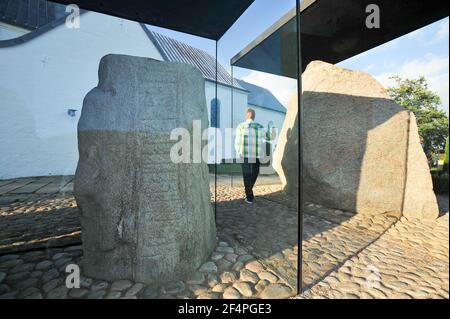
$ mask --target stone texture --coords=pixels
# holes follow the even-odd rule
[[[258,292],[260,292],[266,288],[270,283],[266,280],[263,279],[259,281],[255,286],[255,290]]]
[[[181,293],[185,290],[186,286],[185,285],[182,281],[177,281],[179,282],[172,282],[162,287],[162,293],[165,294],[176,294]]]
[[[52,262],[48,260],[44,260],[46,261],[43,261],[37,264],[35,268],[37,270],[45,270],[49,269],[52,265]]]
[[[237,277],[235,273],[233,272],[225,271],[220,275],[221,283],[226,284],[232,283],[236,281],[237,279]]]
[[[416,119],[413,113],[409,112],[409,122],[407,156],[407,174],[405,190],[405,200],[403,210],[403,215],[409,217],[424,218],[428,219],[437,218],[439,215],[439,210],[436,197],[433,191],[433,186],[429,168],[426,157],[420,144],[420,139]]]
[[[208,292],[199,296],[198,297],[197,299],[220,299],[220,293],[210,292]]]
[[[104,290],[95,290],[97,291],[92,291],[88,294],[87,299],[101,299],[106,295],[106,291]]]
[[[217,272],[218,269],[215,263],[211,261],[209,261],[205,263],[199,268],[199,272],[209,273],[213,273]]]
[[[438,208],[425,155],[420,145],[416,121],[414,115],[390,99],[382,85],[366,73],[348,70],[324,62],[314,61],[309,64],[302,77],[304,118],[303,119],[304,153],[304,187],[307,200],[332,208],[367,214],[391,212],[402,212],[405,216],[430,219],[438,217]],[[296,129],[297,113],[297,100],[296,93],[289,107],[274,159],[276,163],[275,167],[285,185],[285,191],[295,198],[297,193],[298,133]]]
[[[141,283],[135,283],[126,293],[125,295],[128,296],[136,296],[144,287],[145,286]]]
[[[284,200],[285,204],[294,207],[298,207],[298,179],[299,173],[298,169],[299,165],[298,138],[298,119],[297,115],[298,111],[298,100],[297,93],[295,93],[288,106],[283,125],[281,129],[273,156],[273,161],[272,165],[279,177],[284,187],[284,191],[287,196]]]
[[[195,273],[189,277],[186,281],[189,284],[201,284],[205,281],[205,277],[204,273],[197,272]]]
[[[100,281],[95,283],[91,286],[91,290],[93,291],[106,290],[104,289],[108,288],[109,284],[107,282],[103,281]]]
[[[255,260],[248,262],[245,266],[245,268],[252,272],[257,273],[258,273],[265,270],[261,263]]]
[[[108,293],[105,297],[105,299],[119,299],[121,296],[121,292],[119,291],[112,291]]]
[[[262,299],[283,299],[288,298],[294,294],[294,292],[288,287],[282,284],[270,284],[261,292],[260,297]]]
[[[119,280],[114,282],[113,282],[111,286],[111,291],[123,291],[130,288],[133,284],[133,283],[128,280]]]
[[[219,282],[219,280],[217,276],[213,274],[209,274],[207,277],[207,282],[208,286],[212,287],[218,284]]]
[[[48,299],[65,299],[69,291],[70,290],[66,287],[64,286],[60,286],[54,289],[49,292],[48,293],[46,297]]]
[[[309,298],[321,297],[328,298],[345,298],[349,297],[368,298],[408,299],[415,298],[435,299],[440,298],[448,299],[449,291],[449,268],[448,264],[449,244],[448,228],[449,224],[448,212],[443,216],[433,221],[414,219],[402,218],[376,241],[358,254],[345,262],[342,267],[338,268],[306,292],[304,297]],[[423,243],[430,243],[430,246]]]
[[[214,288],[213,286],[211,290],[214,292],[223,292],[227,287],[227,285],[223,284],[218,284],[214,286]]]
[[[226,299],[240,299],[241,297],[241,296],[238,290],[232,287],[229,287],[225,289],[223,293],[223,298]]]
[[[242,269],[240,273],[240,279],[243,281],[247,281],[256,284],[259,280],[258,275],[257,275],[251,271],[247,269]]]
[[[209,200],[208,173],[206,163],[173,163],[170,158],[170,151],[176,142],[170,140],[170,132],[176,128],[185,128],[192,134],[194,120],[200,120],[204,128],[208,127],[203,78],[196,69],[188,65],[156,61],[151,59],[118,55],[107,55],[100,61],[98,86],[87,94],[78,126],[79,160],[74,183],[74,192],[81,214],[84,257],[84,269],[87,276],[108,280],[129,279],[145,283],[152,283],[172,281],[188,275],[206,261],[214,248],[216,235],[214,217]]]
[[[276,283],[278,280],[277,276],[272,273],[267,271],[264,271],[258,274],[261,279],[269,281],[271,283]]]
[[[189,290],[196,296],[199,296],[204,294],[207,293],[208,289],[207,287],[199,285],[194,284],[189,286]]]
[[[245,282],[238,282],[233,285],[233,287],[239,291],[242,296],[246,297],[250,297],[253,295],[253,291],[252,287],[249,283]]]
[[[157,297],[159,293],[158,288],[153,286],[145,287],[142,293],[142,297],[146,299],[152,299]]]
[[[73,298],[77,298],[78,299],[83,298],[88,295],[89,291],[89,290],[81,288],[76,289],[75,287],[75,289],[71,289],[69,293],[69,296]]]
[[[57,287],[61,282],[61,280],[59,279],[53,279],[46,283],[42,286],[42,289],[44,293],[47,293]]]

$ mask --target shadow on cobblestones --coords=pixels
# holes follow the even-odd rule
[[[41,195],[35,194],[19,195],[6,197],[2,196],[2,208],[0,212],[0,254],[11,253],[33,249],[63,246],[82,242],[80,236],[81,230],[79,212],[74,199],[72,195],[54,194]]]
[[[218,188],[217,222],[220,230],[226,238],[238,241],[242,244],[263,263],[274,271],[279,277],[284,279],[292,288],[296,290],[297,276],[297,262],[298,210],[287,205],[290,201],[281,190],[280,185],[266,185],[255,188],[258,196],[254,205],[247,205],[239,198],[242,191],[241,187]],[[305,209],[303,220],[303,288],[307,290],[318,283],[376,240],[397,221],[399,216],[389,215],[360,215],[309,203]]]
[[[270,269],[295,292],[297,288],[298,224],[298,210],[288,206],[289,201],[284,195],[279,184],[260,185],[255,188],[257,198],[254,205],[248,205],[242,200],[243,192],[242,186],[231,186],[227,181],[218,185],[216,195],[217,202],[216,207],[217,224],[219,240],[229,243],[235,250],[243,247],[248,254],[254,256],[266,267]],[[81,243],[79,213],[72,194],[11,194],[2,196],[2,210],[0,216],[1,229],[0,234],[0,254],[12,253],[34,249],[41,249]],[[362,218],[351,213],[328,209],[311,203],[307,208],[304,215],[303,250],[303,284],[307,289],[319,282],[331,272],[341,266],[344,262],[373,241],[394,221],[388,217],[380,217]],[[221,270],[225,272],[227,261],[220,261],[224,264]]]
[[[216,189],[216,207],[219,243],[211,258],[191,278],[162,287],[149,286],[144,289],[142,284],[123,281],[107,283],[85,278],[84,289],[69,291],[64,288],[64,267],[68,262],[82,263],[82,246],[72,246],[81,242],[79,214],[72,192],[45,194],[3,194],[0,198],[0,296],[7,298],[15,297],[125,298],[135,297],[142,298],[257,298],[288,297],[295,294],[297,281],[297,239],[298,211],[286,205],[286,200],[279,184],[259,185],[255,188],[256,200],[252,206],[243,201],[243,187],[222,183]],[[347,297],[420,296],[429,290],[437,297],[448,296],[448,212],[436,222],[425,223],[405,220],[401,223],[396,215],[360,215],[308,203],[304,213],[303,252],[303,284],[307,291],[306,297],[327,297],[336,298]],[[375,288],[367,288],[367,278],[373,275],[374,270],[381,272],[381,292]],[[420,280],[413,278],[415,273],[427,273],[431,271],[431,275]]]
[[[219,234],[229,241],[237,241],[247,249],[253,255],[287,282],[292,289],[296,290],[297,283],[298,223],[298,215],[296,210],[267,199],[263,196],[258,196],[253,205],[248,205],[241,199],[243,191],[241,187],[228,187],[224,188],[218,187],[217,222]],[[257,194],[270,193],[275,188],[268,186],[256,187]]]

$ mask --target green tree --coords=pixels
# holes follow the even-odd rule
[[[445,147],[445,154],[444,165],[443,170],[447,172],[448,174],[449,168],[449,139],[447,136]]]
[[[440,109],[441,103],[440,97],[434,92],[429,89],[427,81],[423,76],[416,79],[403,79],[397,76],[391,77],[396,81],[396,86],[388,88],[388,94],[400,105],[413,112],[416,117],[420,135],[424,140],[426,150],[436,150],[444,147],[448,133],[449,125],[448,118],[445,112]]]

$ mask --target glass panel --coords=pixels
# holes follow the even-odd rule
[[[302,22],[297,16],[300,0],[257,0],[217,42],[153,26],[42,0],[0,1],[0,221],[0,298],[116,298],[123,297],[154,298],[289,298],[303,288],[303,297],[350,298],[448,298],[448,17],[347,60],[354,53],[379,44],[417,26],[422,26],[443,16],[439,5],[429,6],[415,0],[407,7],[391,5],[378,32],[376,8],[372,3],[366,12],[358,1],[302,1]],[[74,280],[65,286],[69,270]],[[81,288],[74,287],[81,278]]]
[[[43,9],[48,9],[48,24],[44,28],[25,25],[30,21],[4,17],[2,9],[14,14],[16,8],[11,1],[0,1],[0,146],[3,151],[0,161],[0,296],[22,298],[28,296],[51,298],[67,297],[84,298],[121,297],[134,283],[143,283],[142,288],[135,291],[140,298],[196,298],[198,293],[186,280],[208,261],[216,245],[214,213],[214,175],[208,172],[208,162],[214,173],[214,142],[208,153],[209,123],[220,125],[221,102],[215,93],[216,69],[215,57],[216,47],[212,41],[103,14],[87,11],[66,21],[66,6],[39,0],[30,0],[28,9],[30,19],[39,17]],[[82,277],[80,289],[65,289],[67,264],[78,266]],[[202,284],[209,288],[202,272]],[[179,144],[184,148],[174,149]]]
[[[229,88],[219,87],[223,98],[230,102],[223,105],[223,148],[222,161],[218,165],[217,206],[216,214],[219,238],[229,243],[241,258],[255,258],[256,263],[236,263],[232,268],[241,278],[247,276],[248,272],[256,274],[255,281],[253,297],[271,296],[272,285],[277,282],[280,289],[278,297],[287,297],[297,294],[298,268],[298,229],[299,223],[298,200],[298,124],[296,120],[297,107],[297,80],[290,78],[258,71],[258,63],[264,58],[266,63],[279,66],[289,64],[293,69],[291,74],[296,74],[297,62],[295,53],[291,61],[285,54],[285,40],[296,50],[297,36],[295,18],[296,1],[273,2],[269,1],[256,1],[240,18],[218,43],[218,60],[227,65],[233,78],[233,86]],[[265,32],[292,9],[294,21],[279,40],[275,41],[269,51],[263,57],[253,39],[262,39],[261,33]],[[246,67],[228,66],[237,57]],[[253,48],[248,53],[246,47]],[[269,281],[263,279],[268,275]]]
[[[426,130],[422,111],[430,107],[443,121],[444,127],[448,129],[448,119],[438,102],[428,107],[417,101],[417,94],[434,95],[426,86],[426,81],[416,80],[424,71],[420,66],[427,65],[429,48],[417,42],[419,33],[425,38],[431,37],[438,24],[403,37],[348,60],[344,60],[352,46],[350,38],[361,40],[368,45],[379,40],[376,30],[368,30],[364,22],[368,14],[358,6],[341,6],[340,2],[316,2],[302,17],[302,21],[308,21],[308,32],[302,35],[302,45],[310,61],[302,75],[303,137],[303,180],[305,200],[303,231],[303,285],[307,297],[344,298],[428,298],[424,289],[425,281],[412,275],[429,271],[442,273],[437,251],[449,251],[443,244],[433,253],[426,249],[427,225],[441,226],[444,220],[438,221],[438,208],[425,155],[419,137]],[[347,21],[362,21],[349,36],[336,21],[352,13],[356,17]],[[401,24],[394,23],[395,28],[387,26],[387,8],[382,9],[382,34],[399,29]],[[336,65],[316,60],[318,56],[345,61]],[[403,13],[403,8],[389,8],[395,22],[400,20],[394,12]],[[317,25],[317,16],[330,17],[330,23]],[[444,148],[447,132],[441,136],[438,148]],[[326,48],[337,47],[345,42],[350,45],[334,51]],[[388,79],[391,75],[401,75],[402,80]],[[435,234],[439,238],[445,238],[444,232]],[[440,43],[448,46],[448,37]],[[441,173],[434,173],[435,182],[439,177]],[[399,282],[409,282],[403,288]],[[433,50],[443,53],[436,45]],[[416,114],[418,121],[408,110]],[[429,224],[425,219],[434,219]]]

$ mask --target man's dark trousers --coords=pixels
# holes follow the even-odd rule
[[[245,192],[247,200],[252,201],[253,201],[254,197],[253,191],[253,187],[256,181],[259,174],[260,167],[260,163],[259,159],[256,159],[244,158],[244,160],[241,164],[243,175],[244,184],[245,188]]]

